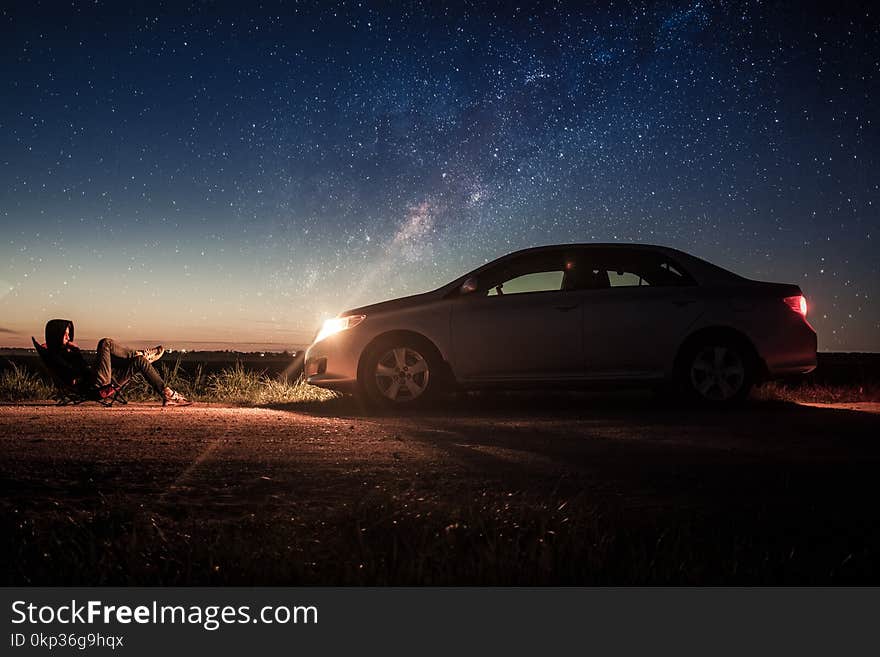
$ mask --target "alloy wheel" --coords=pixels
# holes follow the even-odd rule
[[[690,381],[695,391],[704,398],[711,401],[723,402],[733,399],[741,390],[746,381],[746,366],[742,356],[737,350],[723,345],[712,345],[704,347],[697,352],[692,362],[690,370]]]
[[[430,375],[430,369],[427,360],[417,351],[410,347],[395,347],[387,351],[378,359],[374,374],[376,385],[382,396],[393,402],[407,402],[415,400],[425,392],[428,386]]]

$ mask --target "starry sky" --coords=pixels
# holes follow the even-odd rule
[[[370,3],[6,2],[0,12],[0,346],[26,346],[50,317],[73,318],[83,348],[106,334],[134,344],[162,342],[180,348],[286,349],[309,342],[322,319],[350,307],[434,288],[487,261],[517,248],[561,242],[636,241],[678,247],[751,278],[796,283],[806,292],[821,351],[880,351],[880,257],[879,10],[866,3],[706,2]]]

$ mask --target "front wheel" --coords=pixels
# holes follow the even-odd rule
[[[733,405],[746,399],[754,380],[754,370],[749,352],[740,345],[732,341],[722,340],[707,340],[690,349],[683,363],[682,382],[692,399],[709,406],[721,407]]]
[[[359,374],[359,384],[368,401],[374,404],[392,408],[411,407],[425,402],[432,397],[439,386],[440,373],[439,362],[433,350],[415,340],[403,338],[395,340],[384,340],[374,346],[367,355]]]

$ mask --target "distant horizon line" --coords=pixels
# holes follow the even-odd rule
[[[177,341],[167,343],[166,350],[171,351],[199,351],[242,350],[246,347],[250,347],[249,351],[275,351],[279,353],[292,350],[303,350],[309,346],[310,342],[295,343],[279,342],[239,342],[217,341]],[[5,350],[33,350],[33,346],[29,344],[20,346],[5,345],[0,347],[0,351]],[[95,351],[93,349],[85,349],[85,351]]]

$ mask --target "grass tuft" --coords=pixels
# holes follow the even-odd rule
[[[172,364],[163,363],[157,368],[168,386],[195,401],[255,405],[282,403],[305,403],[327,401],[338,396],[333,392],[309,385],[300,379],[291,383],[270,377],[263,371],[250,370],[238,361],[218,372],[206,375],[201,364],[196,365],[192,373],[187,372],[179,359]],[[156,399],[156,394],[142,378],[138,376],[126,390],[127,397],[134,401],[148,401]]]
[[[808,403],[840,403],[873,402],[880,401],[880,385],[873,383],[858,385],[825,384],[812,382],[795,384],[780,382],[767,382],[756,389],[752,394],[756,399]]]
[[[51,399],[54,394],[53,388],[43,380],[40,376],[24,367],[10,361],[10,368],[0,372],[0,400],[13,402],[22,401]]]
[[[234,366],[208,376],[204,400],[221,402],[251,404],[257,405],[279,403],[302,403],[326,401],[338,396],[333,392],[309,385],[301,380],[290,383],[267,376],[265,372],[257,372],[246,369],[239,361]]]

